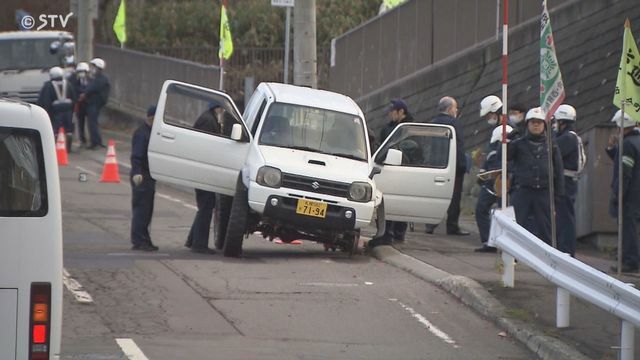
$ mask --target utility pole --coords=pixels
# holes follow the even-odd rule
[[[308,86],[312,88],[317,88],[317,63],[316,40],[316,0],[296,0],[294,10],[294,71],[293,82],[295,85]]]
[[[76,62],[84,61],[88,61],[93,58],[93,42],[94,34],[93,19],[90,11],[92,6],[95,6],[94,1],[89,1],[79,0],[77,3],[78,10],[77,21],[77,32],[76,37],[78,54]]]

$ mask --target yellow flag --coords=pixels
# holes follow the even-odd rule
[[[116,17],[113,24],[113,30],[119,42],[123,44],[127,41],[126,26],[126,19],[125,0],[121,0]]]
[[[624,32],[622,53],[613,101],[614,105],[620,108],[622,100],[626,100],[625,112],[635,121],[640,121],[640,54],[630,29],[630,24],[628,18],[625,22],[625,28]]]
[[[229,59],[233,52],[233,43],[225,6],[223,4],[221,7],[220,34],[219,51],[219,58],[225,59]]]

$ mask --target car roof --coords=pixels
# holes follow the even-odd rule
[[[25,39],[57,39],[62,37],[67,38],[73,38],[73,36],[70,32],[62,31],[58,31],[50,30],[46,31],[16,31],[0,32],[0,40]]]
[[[276,102],[287,103],[325,109],[361,116],[363,116],[362,112],[358,105],[350,97],[334,92],[293,85],[278,83],[264,83],[269,89],[274,96]]]
[[[51,125],[48,117],[43,109],[38,106],[24,102],[6,98],[0,98],[0,126],[20,128],[31,129],[35,129],[41,132],[51,132]]]

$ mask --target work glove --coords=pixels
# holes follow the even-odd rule
[[[135,186],[139,186],[142,183],[143,179],[143,175],[139,174],[137,174],[132,177],[132,180]]]

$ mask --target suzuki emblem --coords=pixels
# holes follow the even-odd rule
[[[315,190],[319,189],[320,185],[317,181],[314,181],[311,185],[311,187]]]

